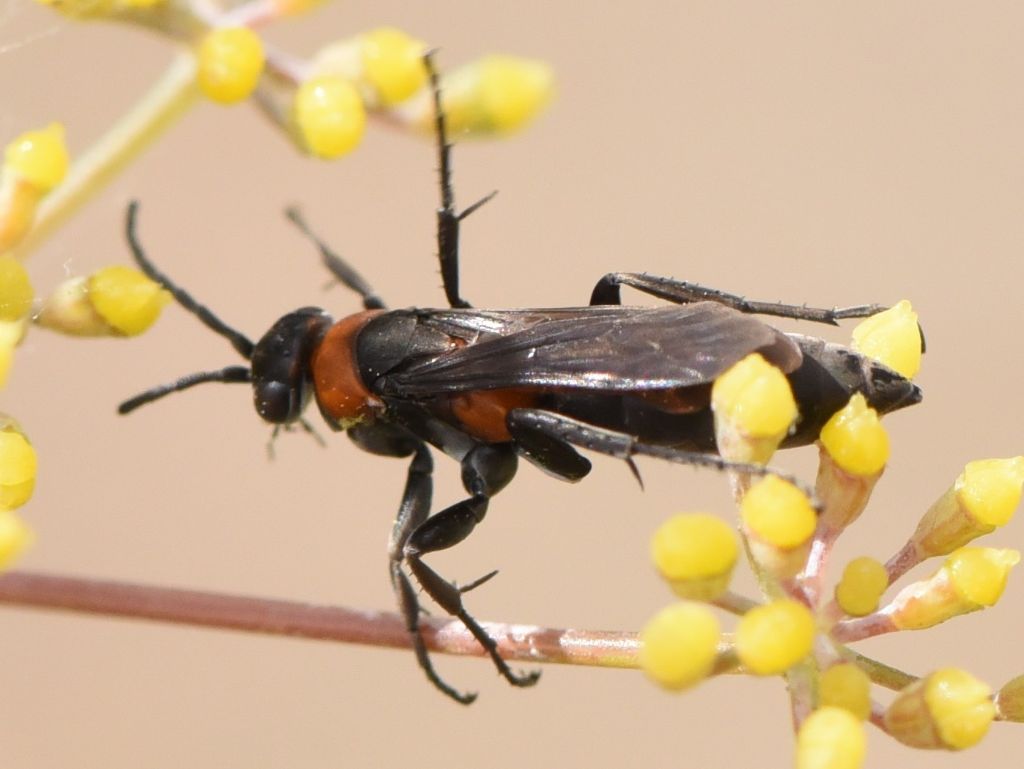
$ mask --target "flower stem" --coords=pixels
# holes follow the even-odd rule
[[[871,679],[875,683],[886,688],[898,691],[917,681],[918,677],[885,664],[879,661],[861,654],[847,647],[843,647],[841,651],[842,655],[862,669]]]
[[[353,610],[337,607],[91,579],[26,572],[10,572],[0,576],[0,604],[168,622],[178,624],[396,648],[410,648],[410,638],[402,618],[394,613]],[[497,642],[501,655],[510,660],[625,668],[637,668],[639,644],[635,633],[544,628],[531,625],[483,622],[483,626]],[[424,618],[420,621],[427,647],[436,652],[461,655],[484,656],[485,652],[459,620]]]
[[[17,258],[24,259],[87,201],[95,195],[143,150],[177,120],[193,103],[198,93],[195,84],[195,57],[190,53],[179,54],[151,90],[103,136],[75,161],[63,183],[44,199],[33,227],[13,252]]]

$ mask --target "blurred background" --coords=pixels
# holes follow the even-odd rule
[[[758,298],[828,306],[912,299],[927,332],[923,405],[889,418],[892,460],[867,512],[841,541],[835,565],[861,553],[887,559],[967,460],[1022,452],[1020,259],[1024,251],[1023,9],[1014,2],[711,3],[409,2],[334,3],[266,30],[267,40],[299,55],[376,25],[395,24],[439,47],[442,68],[498,51],[545,59],[557,73],[558,95],[543,117],[515,139],[464,144],[455,150],[456,194],[463,205],[496,188],[499,198],[468,220],[463,239],[463,293],[478,307],[580,305],[607,270],[645,271],[693,280]],[[635,672],[549,667],[532,690],[512,690],[481,660],[437,658],[442,675],[481,698],[467,710],[427,686],[410,653],[42,612],[0,609],[0,767],[288,767],[434,766],[789,766],[792,748],[787,696],[780,680],[716,679],[683,696],[664,694]],[[206,386],[120,419],[114,409],[124,397],[182,374],[237,362],[229,346],[174,306],[151,332],[136,340],[72,340],[36,331],[20,350],[0,407],[20,419],[41,456],[38,492],[24,513],[39,537],[22,568],[390,610],[384,545],[404,479],[405,463],[363,455],[340,434],[324,450],[302,434],[282,437],[268,462],[268,435],[243,388]],[[393,307],[443,304],[434,254],[435,156],[430,142],[372,126],[359,152],[333,164],[304,159],[252,108],[202,104],[32,256],[29,269],[41,294],[65,276],[129,260],[122,233],[127,200],[142,200],[141,235],[153,259],[230,323],[257,337],[283,312],[312,303],[342,315],[358,307],[348,291],[329,290],[313,249],[281,215],[296,202],[323,236],[362,269]],[[621,463],[596,459],[593,475],[575,487],[524,466],[470,541],[431,560],[442,573],[464,582],[496,567],[501,575],[468,599],[479,618],[583,628],[636,629],[672,598],[648,566],[648,538],[663,518],[683,510],[733,511],[725,478],[643,460],[643,493]],[[26,0],[4,0],[0,9],[0,137],[62,119],[73,155],[83,150],[146,90],[171,59],[168,44],[131,27],[71,22]],[[1024,586],[1015,574],[1003,602],[992,610],[929,630],[865,642],[860,650],[917,673],[953,664],[997,686],[1024,670]],[[1020,728],[998,723],[969,757],[913,752],[870,729],[870,766],[1019,766]],[[461,495],[455,464],[439,457],[435,501],[443,505]],[[786,453],[778,462],[808,476],[815,470],[814,450]],[[1022,547],[1024,524],[1020,517],[986,543]],[[849,328],[824,333],[845,341]]]

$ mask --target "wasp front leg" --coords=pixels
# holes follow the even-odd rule
[[[451,547],[464,540],[485,516],[490,498],[510,481],[516,470],[517,458],[511,446],[479,444],[462,459],[462,481],[470,497],[428,517],[430,503],[432,462],[425,446],[419,447],[410,466],[406,490],[393,530],[389,549],[392,582],[420,664],[429,678],[440,690],[460,703],[467,704],[475,699],[475,694],[458,692],[439,678],[429,658],[419,625],[419,603],[415,592],[403,568],[405,564],[426,593],[446,612],[460,620],[490,656],[499,672],[514,686],[530,686],[538,680],[539,672],[520,674],[512,670],[498,652],[497,643],[468,612],[463,604],[462,595],[470,587],[477,587],[481,579],[464,589],[445,579],[422,560],[426,554]]]

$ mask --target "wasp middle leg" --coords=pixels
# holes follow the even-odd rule
[[[477,694],[460,692],[441,679],[430,660],[419,623],[420,607],[416,592],[403,567],[406,566],[423,589],[442,609],[462,622],[491,658],[499,673],[510,683],[517,686],[531,686],[539,679],[539,670],[523,674],[515,672],[499,654],[496,642],[468,612],[463,603],[462,595],[491,577],[493,573],[466,586],[460,587],[444,578],[422,560],[426,554],[451,547],[465,539],[485,516],[490,498],[510,481],[516,470],[516,455],[511,446],[482,444],[471,450],[462,460],[463,485],[472,496],[430,516],[433,464],[426,444],[417,441],[401,505],[393,527],[389,548],[391,581],[419,663],[430,681],[441,691],[459,703],[468,704],[475,700]]]

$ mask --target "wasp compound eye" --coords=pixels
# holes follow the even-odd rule
[[[295,420],[300,416],[302,409],[302,399],[295,387],[285,382],[271,381],[269,382],[258,382],[254,384],[254,402],[256,410],[261,417],[268,422],[275,424],[285,424]]]

